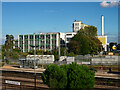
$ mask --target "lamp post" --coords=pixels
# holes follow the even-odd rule
[[[39,46],[40,45],[35,46],[33,45],[29,45],[33,48],[34,48],[34,78],[35,76],[34,81],[34,90],[36,90],[36,62],[35,58],[36,50],[35,48]]]

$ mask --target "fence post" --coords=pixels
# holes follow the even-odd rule
[[[20,81],[20,90],[22,90],[22,83]]]
[[[6,90],[6,82],[5,84],[5,90]]]

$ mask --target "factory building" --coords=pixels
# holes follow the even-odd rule
[[[76,21],[76,19],[73,23],[73,32],[61,33],[62,32],[50,33],[46,33],[32,34],[22,35],[18,35],[18,39],[15,41],[15,45],[14,48],[19,48],[23,51],[21,52],[28,52],[34,49],[30,46],[32,45],[35,46],[39,46],[35,48],[37,49],[35,50],[42,50],[46,51],[46,50],[50,51],[56,49],[60,47],[67,47],[69,42],[70,42],[71,38],[75,36],[73,35],[76,35],[78,30],[82,29],[80,28],[84,29],[85,26],[89,26],[87,25],[82,23],[82,21]],[[98,38],[102,43],[104,50],[105,51],[107,51],[107,44],[108,46],[107,40],[107,36],[104,35],[104,16],[101,16],[101,35],[96,37],[98,37]]]
[[[21,52],[28,52],[34,49],[30,46],[32,45],[35,46],[39,46],[35,48],[37,49],[35,50],[44,50],[44,51],[48,50],[49,51],[55,49],[59,47],[60,43],[59,44],[60,40],[59,42],[60,38],[58,37],[60,37],[60,33],[41,33],[37,34],[32,34],[22,35],[18,35],[18,40],[15,41],[15,48],[19,48],[23,51]]]

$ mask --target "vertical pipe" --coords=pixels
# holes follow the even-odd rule
[[[104,16],[102,14],[101,19],[101,35],[104,36]]]

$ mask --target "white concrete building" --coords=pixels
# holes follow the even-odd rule
[[[76,36],[77,32],[67,32],[66,35],[66,41],[65,39],[66,46],[70,41],[73,36],[74,37],[75,34]]]
[[[82,23],[82,21],[77,21],[75,20],[73,24],[73,32],[76,32],[82,28],[84,29],[85,26],[89,26],[87,25]]]
[[[58,48],[60,45],[60,33],[40,33],[38,34],[32,34],[22,35],[18,35],[18,40],[16,40],[15,44],[15,48],[19,48],[23,51],[21,52],[27,52],[28,50],[28,52],[32,50],[34,49],[30,46],[32,45],[35,46],[39,46],[35,48],[37,49],[35,50],[44,50],[44,51],[48,50],[48,51]]]

